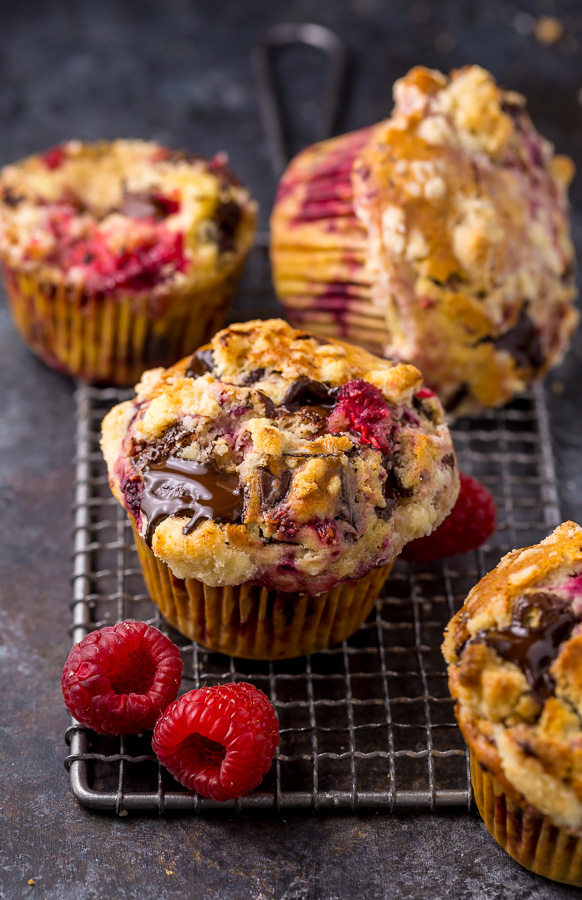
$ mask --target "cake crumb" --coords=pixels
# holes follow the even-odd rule
[[[536,22],[534,32],[538,41],[547,45],[552,45],[562,37],[564,30],[562,23],[556,18],[552,16],[542,16]]]

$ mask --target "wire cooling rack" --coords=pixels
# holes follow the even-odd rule
[[[546,410],[540,386],[503,409],[460,421],[452,430],[461,469],[478,477],[491,490],[499,510],[498,530],[489,543],[478,551],[422,567],[398,561],[369,619],[349,641],[312,656],[288,661],[264,662],[237,660],[209,652],[182,637],[163,621],[146,593],[127,517],[109,492],[105,467],[98,445],[101,419],[112,405],[131,396],[131,392],[80,386],[77,393],[76,480],[74,512],[73,641],[79,641],[88,631],[129,618],[148,621],[163,630],[180,646],[184,665],[182,691],[208,684],[246,680],[269,694],[279,719],[281,739],[274,765],[258,790],[237,801],[221,804],[200,798],[178,785],[152,755],[150,736],[104,737],[74,723],[66,732],[71,751],[67,759],[73,793],[83,805],[124,815],[131,810],[202,812],[209,809],[266,810],[374,810],[388,812],[407,808],[466,807],[471,803],[470,777],[464,743],[455,721],[440,647],[446,623],[463,602],[470,588],[510,549],[537,542],[559,523],[560,517]],[[235,313],[248,317],[273,313],[264,239],[254,253]]]

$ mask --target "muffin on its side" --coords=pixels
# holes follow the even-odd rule
[[[452,443],[438,399],[422,385],[421,375],[414,367],[379,359],[358,348],[296,331],[280,320],[239,323],[217,334],[210,344],[166,371],[146,372],[133,400],[115,407],[104,419],[102,445],[113,493],[131,516],[148,588],[168,620],[185,634],[210,648],[244,657],[277,658],[306,654],[349,637],[369,614],[387,572],[405,543],[436,528],[452,507],[458,492],[458,477]]]
[[[470,749],[472,781],[478,808],[490,833],[515,860],[540,875],[582,887],[582,527],[567,521],[538,545],[509,553],[473,590],[447,628],[443,651],[449,667],[449,682],[459,724]]]
[[[73,141],[4,168],[0,174],[0,257],[10,306],[19,331],[34,352],[55,369],[91,382],[133,385],[146,367],[171,364],[210,337],[223,323],[226,310],[254,236],[256,207],[249,194],[226,168],[223,154],[207,160],[149,142],[132,139],[91,145]]]
[[[418,66],[394,85],[395,111],[384,123],[310,147],[294,158],[281,181],[271,223],[271,254],[276,290],[292,323],[327,335],[344,337],[383,355],[416,364],[449,411],[457,415],[504,403],[561,359],[578,319],[574,306],[574,252],[569,232],[567,190],[574,168],[568,157],[554,155],[552,146],[536,131],[526,111],[524,97],[498,87],[490,74],[476,65],[444,75]]]

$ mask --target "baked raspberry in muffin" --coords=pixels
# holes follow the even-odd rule
[[[220,327],[239,273],[254,236],[256,208],[248,193],[227,169],[224,153],[208,160],[144,141],[121,140],[93,145],[72,141],[4,168],[0,175],[0,253],[8,297],[17,327],[32,349],[48,364],[67,373],[93,381],[133,385],[147,366],[169,365],[207,339]]]
[[[271,222],[271,254],[276,290],[292,323],[327,335],[345,337],[384,355],[416,364],[451,413],[460,414],[504,403],[561,359],[578,319],[574,306],[574,252],[569,232],[567,190],[574,168],[568,157],[554,155],[552,146],[536,131],[526,111],[524,97],[498,87],[491,75],[477,65],[444,74],[418,66],[395,84],[393,116],[378,125],[310,147],[293,160],[282,178]]]
[[[158,369],[144,374],[135,399],[115,407],[104,420],[102,444],[113,493],[132,518],[150,592],[168,619],[182,631],[206,646],[238,655],[265,658],[299,655],[347,638],[368,615],[387,571],[405,543],[435,529],[454,504],[459,487],[453,447],[438,399],[422,385],[421,375],[414,367],[380,359],[361,349],[294,330],[280,319],[236,324],[216,335],[211,343],[166,371]]]
[[[582,527],[567,521],[537,546],[511,552],[470,593],[463,607],[447,627],[443,651],[449,666],[449,678],[459,723],[470,749],[472,778],[477,804],[489,831],[507,852],[530,870],[554,879],[582,887]]]

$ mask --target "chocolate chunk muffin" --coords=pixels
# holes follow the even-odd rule
[[[458,477],[451,439],[438,399],[422,385],[421,375],[414,367],[379,359],[364,350],[297,331],[281,320],[238,323],[216,335],[211,343],[166,371],[160,369],[145,373],[135,399],[115,407],[104,420],[102,444],[113,493],[131,516],[150,592],[166,616],[177,628],[206,646],[238,655],[265,658],[300,655],[346,638],[367,618],[387,571],[406,542],[432,531],[448,513],[458,494]]]
[[[470,748],[472,781],[477,803],[488,830],[512,857],[537,874],[582,887],[582,527],[567,521],[537,546],[511,552],[470,593],[464,605],[447,627],[443,651],[449,667],[449,681],[459,724]]]
[[[276,290],[292,323],[327,335],[344,337],[381,354],[416,364],[451,414],[458,415],[505,403],[561,359],[578,320],[574,305],[574,252],[569,229],[567,191],[574,169],[568,157],[558,156],[531,123],[523,96],[499,88],[490,74],[476,65],[444,74],[418,66],[395,84],[393,114],[384,123],[307,148],[292,161],[281,181],[271,223],[271,254]]]
[[[145,141],[121,140],[86,145],[75,140],[4,168],[0,174],[0,254],[8,298],[17,327],[33,351],[54,368],[89,381],[133,385],[146,367],[171,364],[207,339],[223,324],[225,312],[254,236],[256,207],[248,192],[227,169],[224,153],[208,160]]]

